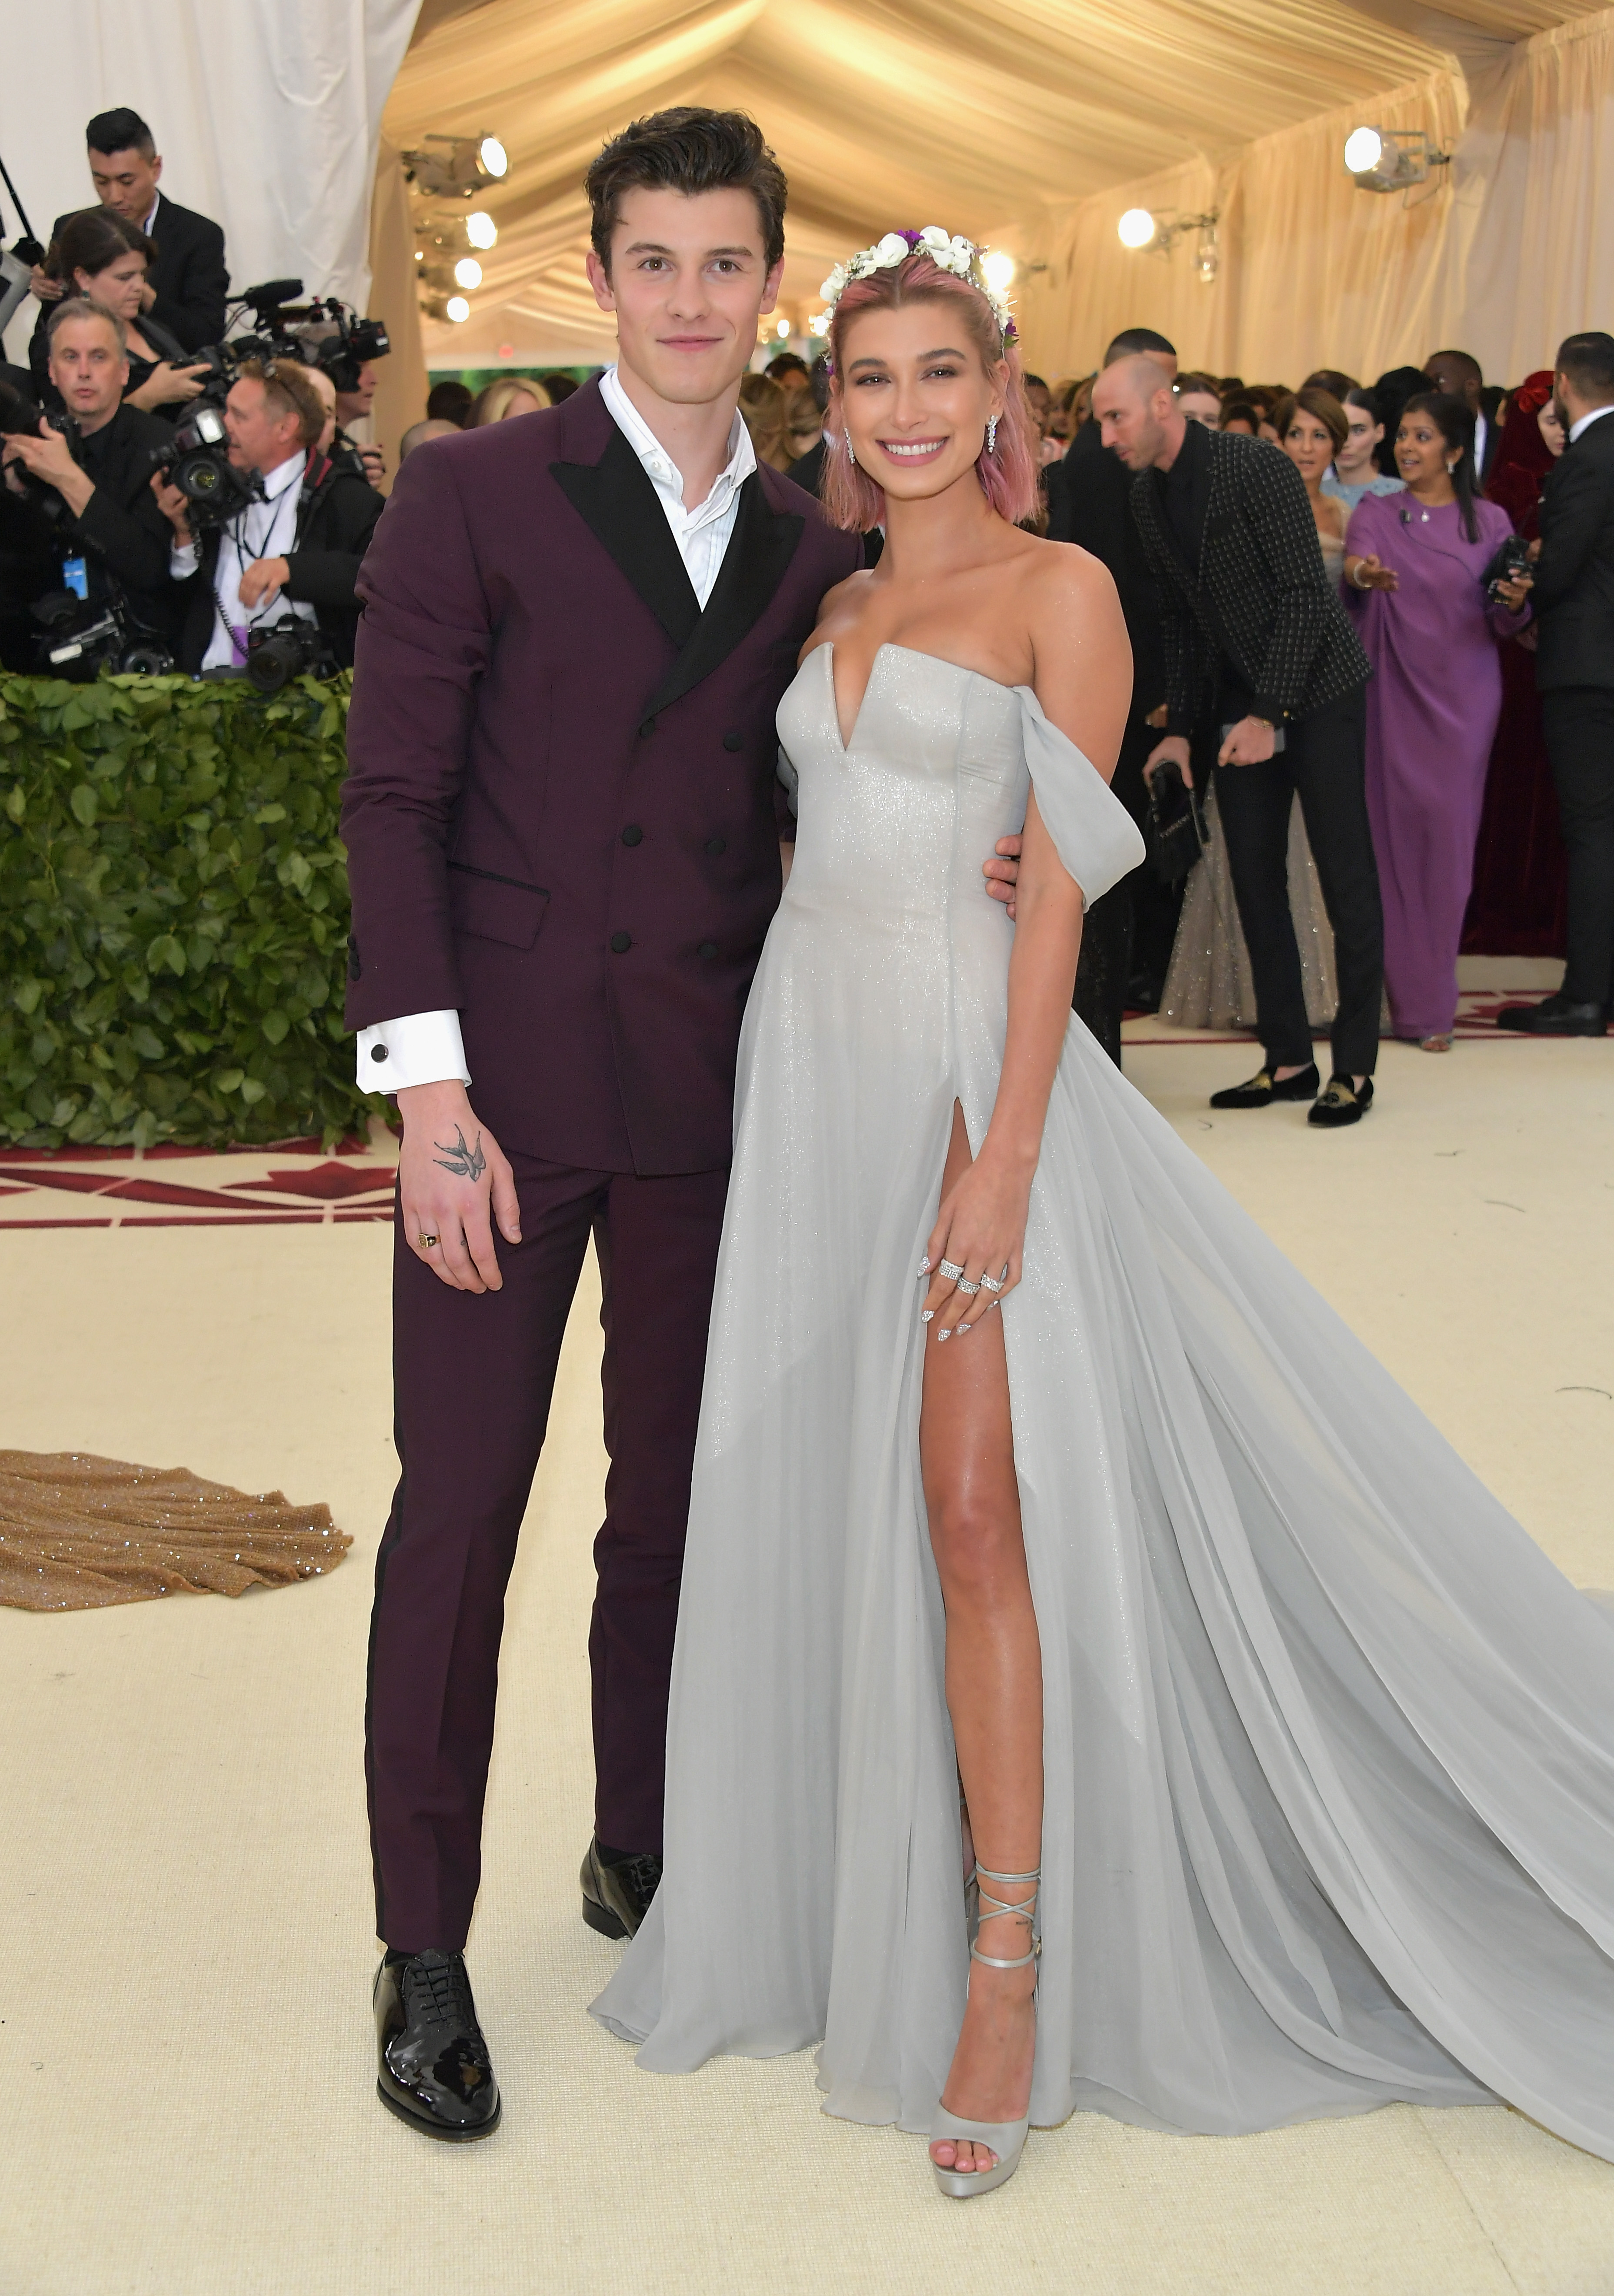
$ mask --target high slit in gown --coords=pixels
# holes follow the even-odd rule
[[[1233,2134],[1405,2100],[1439,2106],[1504,2098],[1578,2145],[1614,2156],[1614,1622],[1570,1585],[1072,1017],[1053,1085],[1030,1203],[1022,1283],[1002,1307],[1024,1538],[1043,1654],[1045,1800],[1034,2124],[1091,2107],[1157,2128]],[[797,858],[749,1001],[740,1062],[733,1172],[712,1320],[670,1708],[665,1880],[595,2013],[660,2071],[816,2046],[826,2110],[861,2121],[927,2129],[959,2035],[968,1972],[955,1759],[943,1685],[944,1618],[919,1474],[920,1262],[936,1214],[954,1098],[978,1149],[992,1111],[1004,1037],[1012,922],[981,887],[981,861],[1023,820],[1028,783],[1062,860],[1090,901],[1136,861],[1136,832],[1093,767],[1020,689],[895,644],[881,649],[850,743],[840,738],[828,644],[809,656],[780,707],[782,744],[799,783]]]

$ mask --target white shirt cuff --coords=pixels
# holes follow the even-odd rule
[[[190,545],[181,545],[175,541],[170,546],[169,568],[171,578],[183,581],[194,572],[199,562],[199,548],[193,540]]]
[[[469,1086],[471,1080],[466,1066],[459,1013],[450,1008],[401,1017],[359,1030],[357,1042],[356,1080],[361,1091],[390,1093],[424,1084],[457,1078]]]

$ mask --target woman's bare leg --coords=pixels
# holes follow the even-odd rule
[[[1043,1736],[1040,1645],[1024,1553],[1001,1318],[995,1312],[941,1344],[927,1325],[920,1442],[923,1488],[946,1616],[946,1686],[975,1851],[981,1866],[1004,1873],[1029,1873],[1040,1866],[1043,1795]],[[1034,1967],[1000,1972],[971,1960],[968,2007],[942,2101],[960,2117],[991,2122],[1016,2121],[1028,2108],[1035,2050]],[[1030,1927],[1023,1917],[1001,1914],[981,1921],[980,1950],[1001,1959],[1015,1959],[1030,1950]],[[964,2139],[933,2143],[930,2156],[943,2168],[985,2169],[995,2164],[990,2150]],[[942,1193],[945,1197],[972,1160],[962,1114],[956,1106]],[[1012,1903],[1029,1901],[1031,1886],[995,1882],[983,1884],[994,1898]]]

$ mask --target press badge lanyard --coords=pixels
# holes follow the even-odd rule
[[[233,623],[227,616],[216,582],[211,586],[220,619],[231,640],[233,667],[243,667],[250,654],[250,635],[273,606],[280,605],[283,594],[278,593],[243,623]],[[307,506],[331,466],[327,458],[315,459],[315,450],[310,450],[298,496],[292,542],[293,550]],[[239,601],[241,578],[250,562],[243,554],[243,536],[238,529],[225,531],[237,560],[237,594]],[[280,502],[276,501],[264,538],[263,546],[255,552],[255,558],[265,555],[280,514]],[[250,506],[242,513],[241,525],[250,514]]]

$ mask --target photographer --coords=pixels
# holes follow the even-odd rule
[[[100,206],[119,215],[155,242],[156,257],[142,291],[141,311],[188,352],[218,340],[224,332],[228,288],[223,232],[217,224],[175,203],[158,189],[163,166],[150,129],[137,113],[126,107],[97,115],[87,124],[86,139],[91,176]],[[67,284],[43,266],[33,270],[32,291],[45,308],[39,323],[43,329],[51,305],[67,293]],[[53,227],[52,243],[57,242],[71,217],[62,216]]]
[[[357,440],[349,436],[348,426],[370,420],[378,381],[377,360],[372,359],[359,363],[354,389],[337,390],[336,402],[338,427],[332,455],[336,462],[377,488],[385,474],[385,456],[381,446]]]
[[[30,429],[15,429],[3,441],[6,484],[39,561],[55,578],[42,586],[63,588],[100,607],[120,602],[142,627],[160,633],[172,626],[167,527],[147,486],[153,448],[169,437],[166,424],[123,401],[129,373],[124,327],[115,315],[78,298],[60,303],[49,320],[48,375],[73,427],[66,435],[28,409]]]
[[[168,570],[184,587],[184,618],[179,651],[182,668],[195,673],[240,671],[247,662],[251,633],[292,618],[315,622],[339,665],[351,664],[359,609],[355,586],[360,562],[385,504],[365,481],[338,469],[317,447],[327,413],[303,365],[285,359],[243,364],[225,403],[230,463],[261,474],[266,495],[196,541],[179,488],[154,479],[152,490],[174,533]]]
[[[135,226],[112,209],[91,209],[70,217],[57,234],[45,258],[45,272],[77,294],[115,314],[124,324],[130,376],[125,397],[130,405],[146,413],[172,411],[201,395],[209,367],[187,365],[185,351],[168,332],[143,311],[143,299],[155,253],[154,244]],[[46,385],[47,340],[37,332],[29,351],[40,386]]]

